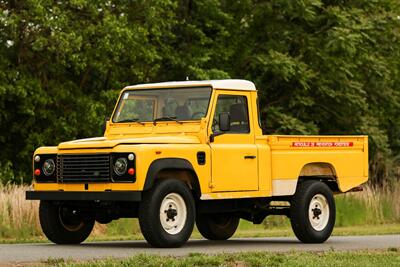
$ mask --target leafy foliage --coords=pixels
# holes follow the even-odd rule
[[[102,1],[0,0],[0,148],[0,163],[3,180],[30,182],[31,156],[35,148],[42,145],[54,145],[63,140],[100,135],[104,119],[109,116],[119,91],[124,85],[147,82],[185,79],[244,78],[254,81],[259,89],[264,133],[300,134],[368,134],[370,138],[371,177],[377,182],[398,174],[398,155],[400,150],[400,5],[397,0],[355,1],[324,0],[238,1],[214,0],[144,0],[132,1],[116,0]]]

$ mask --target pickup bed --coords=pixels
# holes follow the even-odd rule
[[[150,244],[157,247],[179,247],[189,239],[195,223],[203,237],[212,240],[227,240],[235,233],[240,219],[245,219],[259,225],[269,215],[284,215],[290,218],[294,234],[304,243],[319,243],[329,239],[335,223],[335,209],[334,194],[358,190],[360,185],[368,180],[368,136],[297,136],[263,135],[259,121],[257,90],[252,82],[241,80],[199,81],[173,82],[129,86],[123,89],[111,118],[107,123],[104,136],[65,142],[53,147],[39,147],[33,155],[33,190],[25,193],[28,200],[40,200],[40,222],[44,233],[53,242],[59,244],[71,244],[83,242],[89,235],[96,221],[104,224],[120,218],[138,218],[143,235]]]

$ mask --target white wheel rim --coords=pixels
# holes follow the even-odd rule
[[[316,231],[320,231],[324,230],[327,225],[329,220],[330,212],[329,205],[327,200],[326,197],[321,194],[317,194],[311,199],[309,207],[309,220],[311,224],[311,225]]]
[[[178,194],[174,193],[170,193],[164,198],[161,204],[160,209],[160,221],[163,228],[166,232],[172,235],[178,234],[184,227],[186,222],[187,216],[187,210],[185,202],[183,198]]]

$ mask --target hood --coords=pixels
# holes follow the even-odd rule
[[[101,137],[82,139],[66,142],[61,143],[58,145],[58,149],[71,149],[94,148],[112,148],[118,145],[123,144],[199,144],[200,140],[195,136],[148,136],[146,137],[136,137],[116,139],[108,139],[105,137]]]

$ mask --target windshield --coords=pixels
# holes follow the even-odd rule
[[[195,88],[154,89],[138,90],[132,90],[124,92],[120,100],[112,121],[117,123],[120,122],[138,122],[161,121],[167,121],[171,120],[178,121],[186,121],[199,120],[206,116],[211,94],[211,87],[197,87]]]

